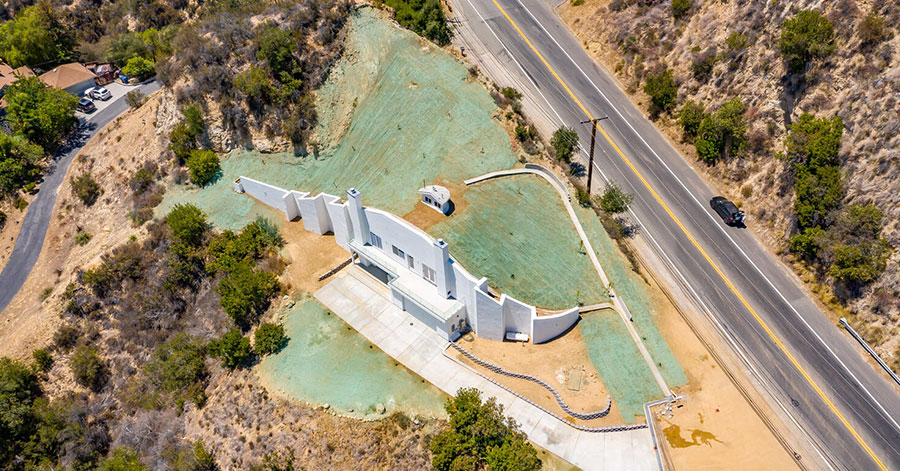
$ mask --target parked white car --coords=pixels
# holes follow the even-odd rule
[[[94,87],[89,89],[85,92],[85,96],[86,96],[94,100],[98,99],[104,101],[111,99],[112,95],[106,88],[102,87]]]

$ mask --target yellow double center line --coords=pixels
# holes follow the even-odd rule
[[[784,345],[780,339],[757,313],[692,235],[674,214],[663,200],[600,125],[595,123],[596,127],[620,157],[634,173],[654,198],[662,207],[721,278],[763,329],[801,374],[878,466],[882,470],[887,471],[887,467],[875,454],[849,422]],[[587,117],[592,120],[593,116],[585,107],[572,91],[497,1],[491,0],[494,4],[550,72]]]

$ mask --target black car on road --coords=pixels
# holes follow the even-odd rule
[[[727,199],[721,196],[716,196],[710,200],[711,206],[727,225],[743,225],[746,218],[745,213],[737,208],[736,205]]]

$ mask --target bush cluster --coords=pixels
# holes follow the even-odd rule
[[[459,470],[474,471],[487,469],[529,471],[542,469],[536,451],[514,421],[503,415],[503,409],[493,397],[483,402],[479,391],[473,388],[458,390],[456,397],[448,400],[444,408],[450,416],[448,429],[436,435],[431,442],[432,464],[437,471],[455,471]]]
[[[815,60],[826,58],[831,55],[836,49],[833,23],[819,12],[812,10],[803,10],[784,22],[778,46],[788,65],[788,69],[793,73],[802,73],[808,65]]]
[[[72,179],[71,185],[74,193],[85,206],[92,206],[103,192],[103,191],[99,184],[90,172],[85,172]]]
[[[738,97],[724,103],[719,109],[712,113],[704,115],[697,129],[694,144],[699,158],[709,164],[715,164],[718,160],[738,155],[745,148],[747,126],[744,114],[746,109]],[[690,109],[688,116],[682,113],[682,125],[686,131],[685,124],[693,125],[697,109]]]
[[[432,41],[441,46],[449,45],[453,35],[439,0],[384,0],[384,2],[394,10],[394,19],[401,25]]]
[[[678,91],[678,87],[673,78],[673,72],[668,69],[664,69],[660,74],[647,77],[643,91],[651,97],[651,114],[656,115],[662,112],[667,112],[671,110],[675,107]]]
[[[559,160],[566,163],[570,163],[576,146],[578,142],[578,136],[575,130],[568,127],[564,126],[555,131],[551,139],[551,145],[553,149],[555,157]]]

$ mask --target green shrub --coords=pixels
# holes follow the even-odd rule
[[[186,204],[176,204],[166,217],[165,221],[171,228],[175,241],[194,246],[200,245],[206,232],[209,227],[204,213],[198,208],[192,204],[188,203]]]
[[[276,352],[282,348],[287,341],[283,325],[270,323],[262,323],[257,329],[254,334],[254,348],[257,353],[261,355],[265,355]]]
[[[737,155],[742,151],[746,143],[746,134],[747,126],[744,115],[745,109],[739,98],[735,98],[723,104],[721,108],[715,112],[704,117],[699,126],[694,143],[699,158],[709,164],[715,164],[719,159]]]
[[[672,0],[672,15],[675,20],[681,19],[687,15],[692,6],[692,0]]]
[[[85,172],[73,179],[71,184],[74,194],[80,199],[84,205],[89,206],[94,204],[103,191],[98,182],[96,181],[91,173]]]
[[[732,32],[726,40],[726,44],[729,50],[734,52],[738,52],[745,49],[749,44],[747,37],[743,34],[739,32]]]
[[[139,194],[145,191],[151,187],[156,177],[155,172],[152,167],[142,166],[132,176],[129,181],[129,186],[135,194]]]
[[[272,87],[271,81],[265,69],[252,64],[248,69],[238,74],[235,78],[235,86],[248,97],[259,101],[264,104],[270,101],[275,92]]]
[[[679,115],[678,121],[686,138],[695,138],[698,132],[700,125],[706,116],[705,108],[692,100],[687,100],[683,105]]]
[[[394,10],[394,19],[401,25],[434,42],[440,46],[448,46],[454,33],[450,28],[439,0],[386,0],[383,2]]]
[[[145,471],[147,468],[141,462],[138,453],[130,448],[125,446],[121,446],[112,450],[106,458],[101,463],[97,470],[100,471]]]
[[[666,69],[659,74],[654,76],[649,76],[646,80],[644,91],[651,99],[651,112],[655,115],[661,112],[665,112],[674,108],[678,91],[678,87],[673,78],[673,74],[671,70]]]
[[[843,130],[843,122],[839,116],[831,119],[817,118],[805,112],[790,127],[789,132],[784,141],[785,150],[784,157],[792,165],[795,174],[794,189],[795,196],[794,209],[800,231],[815,227],[826,228],[829,223],[829,215],[840,206],[844,193],[839,165],[840,142]]]
[[[121,69],[123,74],[129,77],[137,77],[141,80],[151,77],[155,72],[155,63],[151,60],[138,56],[136,56],[129,59],[126,65]]]
[[[506,87],[501,90],[501,94],[507,99],[511,101],[516,101],[521,99],[522,95],[519,91],[512,87]]]
[[[27,187],[34,184],[35,180],[40,174],[39,162],[43,157],[43,150],[38,146],[33,144],[22,138],[10,136],[0,131],[0,170],[0,198],[12,196],[20,189],[28,191]],[[0,229],[5,221],[5,215],[0,212]]]
[[[514,421],[504,416],[502,406],[497,404],[494,397],[482,403],[480,392],[476,389],[459,389],[456,396],[447,401],[445,408],[450,417],[448,429],[434,436],[430,445],[433,467],[439,471],[476,470],[485,469],[485,464],[492,470],[504,470],[531,471],[541,469],[541,464],[536,451]]]
[[[554,151],[555,157],[561,161],[568,163],[570,162],[575,148],[578,142],[578,136],[575,130],[568,127],[564,126],[555,131],[551,139],[551,145]]]
[[[77,383],[89,388],[95,392],[100,390],[106,382],[108,373],[106,364],[97,354],[94,349],[85,345],[83,345],[75,349],[70,359],[70,366],[74,377]]]
[[[793,17],[785,21],[783,25],[778,47],[788,64],[789,70],[794,73],[802,73],[810,62],[830,56],[836,49],[833,24],[818,11],[808,10],[802,10]]]
[[[230,271],[242,262],[258,259],[270,250],[279,248],[284,244],[276,226],[263,217],[258,217],[254,222],[244,227],[238,235],[231,231],[226,230],[214,238],[207,247],[207,253],[210,260],[207,266],[207,271],[212,274],[218,271]]]
[[[697,80],[702,83],[707,82],[712,75],[715,65],[719,58],[715,47],[711,47],[694,54],[692,59],[691,68],[692,73]]]
[[[790,240],[789,245],[789,250],[804,259],[810,261],[814,261],[817,259],[825,241],[825,232],[819,227],[806,228],[802,233],[794,235]]]
[[[126,104],[128,104],[130,108],[135,109],[139,108],[144,103],[145,97],[143,93],[139,90],[134,90],[126,93],[125,98]]]
[[[213,356],[221,359],[224,367],[234,369],[245,365],[252,355],[252,352],[249,339],[243,336],[240,330],[232,328],[219,339],[214,341],[209,344],[208,349]]]
[[[591,199],[590,194],[587,189],[577,184],[576,189],[576,199],[581,206],[586,207],[591,207]]]
[[[882,238],[865,244],[848,245],[838,244],[833,249],[833,260],[828,270],[828,274],[838,280],[855,283],[868,283],[876,280],[885,269],[887,259],[890,252],[887,242]]]
[[[20,467],[18,462],[22,457],[38,429],[38,418],[35,412],[35,403],[40,401],[42,394],[38,376],[33,369],[20,362],[3,356],[0,360],[0,463],[6,463],[3,469],[31,469],[24,466]]]
[[[81,335],[80,330],[75,326],[68,324],[62,324],[54,334],[53,339],[54,345],[61,350],[67,351],[76,345]]]
[[[74,241],[77,245],[82,246],[86,245],[90,240],[92,236],[90,234],[79,229],[74,238]]]
[[[884,17],[875,13],[870,13],[861,20],[858,26],[857,31],[862,46],[871,46],[884,41],[890,38],[891,34],[888,28]]]
[[[192,150],[185,163],[189,169],[192,182],[200,186],[205,186],[213,180],[219,172],[219,159],[215,152],[208,150]]]
[[[614,182],[609,182],[598,200],[601,208],[605,213],[613,215],[626,212],[633,200],[633,195],[624,191]]]
[[[789,132],[784,141],[785,155],[797,170],[802,166],[819,167],[839,164],[839,154],[843,129],[843,121],[838,115],[830,119],[818,118],[808,113],[804,113],[789,127]]]
[[[175,125],[170,135],[170,141],[169,148],[173,151],[180,165],[189,157],[191,151],[199,147],[199,140],[206,129],[206,124],[199,106],[192,104],[184,107],[183,111],[184,119]]]
[[[33,350],[32,354],[35,364],[40,371],[47,372],[53,367],[54,361],[52,357],[46,348],[41,348]]]
[[[251,323],[255,322],[259,315],[268,308],[270,299],[279,291],[280,285],[273,274],[260,270],[253,269],[249,263],[238,263],[225,277],[220,280],[216,290],[221,296],[220,303],[223,309],[241,329],[247,329]]]
[[[517,140],[524,143],[535,139],[537,135],[535,130],[532,126],[528,125],[518,124],[515,129],[515,133]]]
[[[144,368],[145,374],[154,386],[164,391],[172,393],[186,390],[195,383],[204,380],[206,373],[204,364],[205,352],[203,346],[199,341],[184,333],[178,333],[171,339],[158,347]]]

